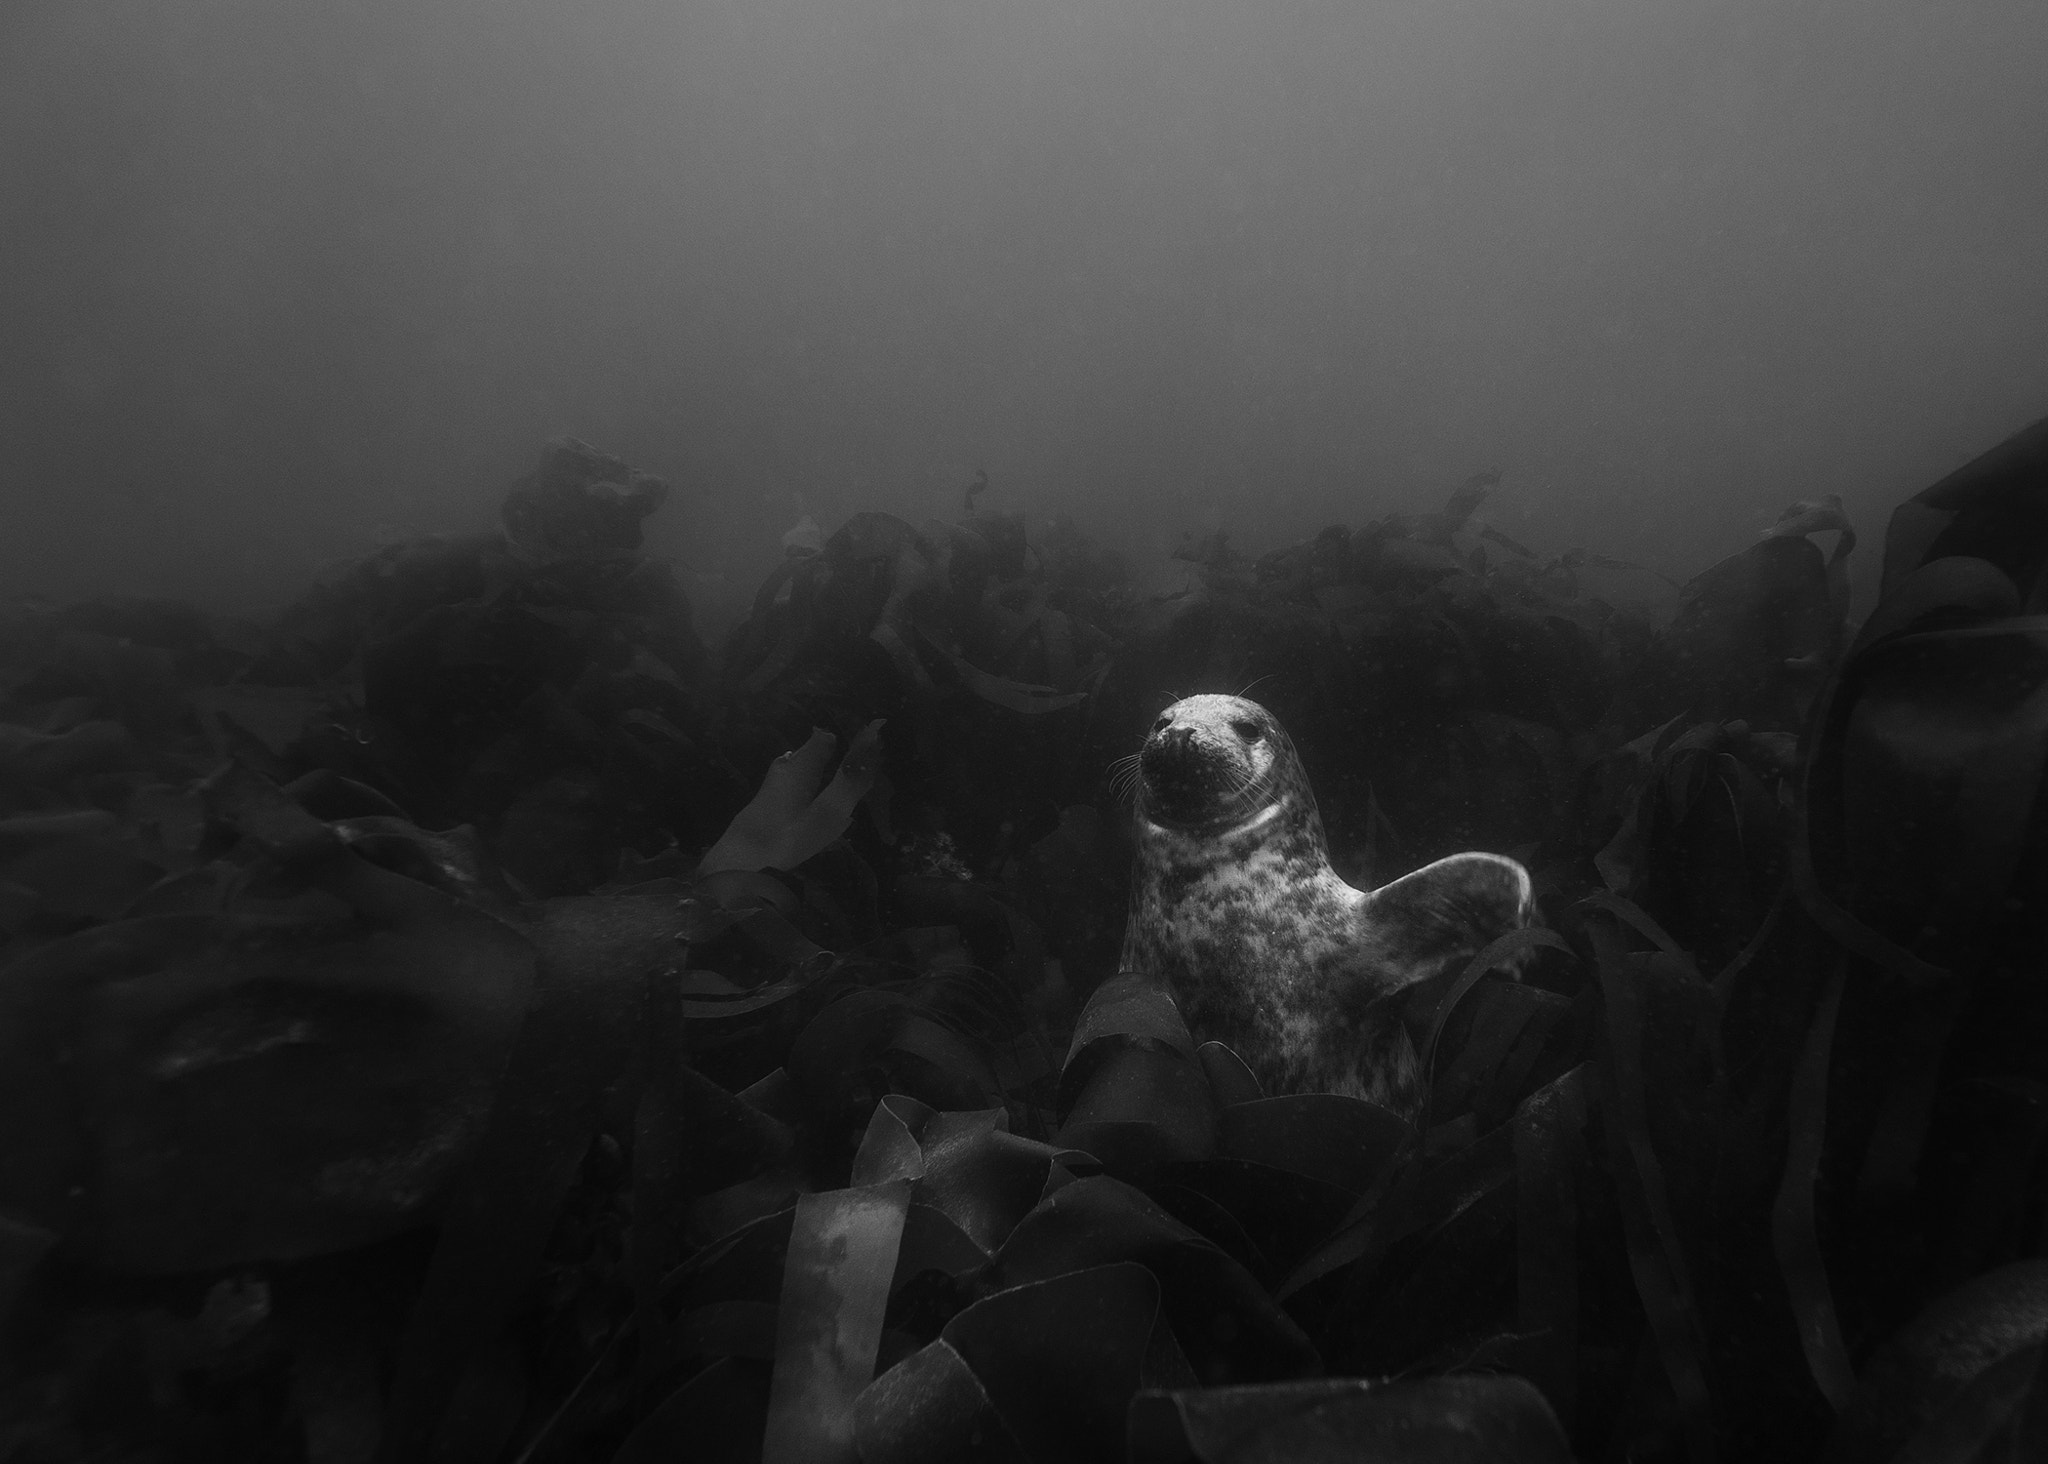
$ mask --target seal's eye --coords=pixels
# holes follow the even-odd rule
[[[1171,718],[1162,714],[1153,724],[1152,731],[1157,732],[1163,730],[1170,725]]]
[[[1238,719],[1231,723],[1232,730],[1246,743],[1254,742],[1259,739],[1260,729],[1257,723],[1248,719]]]

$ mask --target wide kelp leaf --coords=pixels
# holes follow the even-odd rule
[[[2033,1374],[2024,1396],[2016,1402],[2011,1422],[2011,1454],[2016,1461],[2037,1458],[2048,1452],[2048,1346],[2039,1347]]]
[[[1605,1060],[1596,1066],[1605,1135],[1628,1246],[1630,1267],[1682,1424],[1688,1456],[1701,1464],[1715,1456],[1710,1395],[1700,1317],[1682,1236],[1672,1205],[1665,1165],[1652,1140],[1646,1085],[1644,1008],[1634,967],[1611,928],[1597,922],[1588,926],[1607,1015]]]
[[[78,723],[58,733],[0,723],[0,789],[14,794],[26,789],[52,790],[65,788],[80,778],[126,765],[137,753],[133,734],[119,721],[95,719]]]
[[[1568,1464],[1574,1455],[1554,1414],[1526,1379],[1471,1373],[1402,1380],[1341,1379],[1195,1391],[1140,1393],[1130,1411],[1131,1464],[1318,1464],[1367,1459],[1394,1464],[1437,1464],[1509,1460],[1522,1464]]]
[[[1922,1426],[1892,1458],[1894,1464],[2006,1464],[2010,1461],[2031,1461],[2039,1451],[2027,1451],[2019,1433],[2022,1412],[2048,1349],[2034,1345],[2005,1356],[1979,1373]]]
[[[994,1256],[986,1279],[999,1286],[1046,1279],[1074,1269],[1123,1261],[1140,1261],[1157,1276],[1163,1289],[1165,1313],[1197,1379],[1212,1383],[1258,1380],[1296,1375],[1320,1366],[1314,1347],[1254,1276],[1215,1243],[1175,1217],[1135,1187],[1107,1175],[1076,1179],[1054,1190],[1018,1224]]]
[[[1829,976],[1810,1026],[1787,1102],[1788,1139],[1783,1177],[1772,1214],[1773,1246],[1798,1325],[1801,1345],[1816,1386],[1837,1414],[1848,1406],[1855,1383],[1815,1225],[1814,1196],[1825,1146],[1828,1070],[1847,966],[1844,958]]]
[[[2043,417],[1957,469],[1895,509],[1887,529],[1881,593],[1889,600],[1903,581],[1921,567],[1948,558],[1970,558],[1987,562],[2030,597],[2048,560],[2048,419]]]
[[[1512,1178],[1488,1189],[1439,1223],[1403,1238],[1376,1267],[1357,1267],[1347,1275],[1338,1304],[1317,1322],[1316,1341],[1336,1371],[1378,1375],[1411,1368],[1427,1370],[1470,1365],[1512,1365],[1517,1352],[1533,1340],[1516,1335],[1516,1197]]]
[[[1827,1464],[1872,1464],[1897,1457],[1909,1440],[1935,1424],[1974,1382],[1996,1366],[2048,1342],[2048,1261],[2037,1259],[2015,1263],[1987,1272],[1935,1299],[1873,1353],[1863,1369],[1858,1388],[1827,1447]],[[2028,1384],[2015,1363],[2012,1377],[1998,1383],[1998,1398],[2007,1410]],[[1926,1457],[1967,1458],[1970,1453],[1930,1454]]]
[[[1252,1162],[1311,1178],[1355,1194],[1362,1193],[1412,1137],[1411,1126],[1383,1106],[1339,1094],[1303,1093],[1231,1104],[1221,1109],[1217,1148],[1220,1156],[1244,1162]]]
[[[502,1401],[473,1385],[522,1289],[536,1269],[564,1198],[597,1125],[603,1094],[631,1065],[652,977],[672,958],[677,924],[668,902],[592,896],[549,901],[533,936],[539,959],[533,1002],[525,1012],[482,1138],[443,1217],[436,1251],[400,1348],[378,1464],[404,1464],[435,1449],[458,1453],[478,1452],[499,1427]]]
[[[862,1464],[1023,1464],[1030,1458],[1006,1426],[974,1369],[953,1344],[942,1338],[934,1341],[884,1374],[862,1394],[855,1407],[855,1435]]]
[[[1504,967],[1517,972],[1532,951],[1545,947],[1572,956],[1571,948],[1553,931],[1534,925],[1509,930],[1475,954],[1436,1000],[1418,1054],[1426,1071],[1434,1073],[1437,1053],[1445,1029],[1464,997],[1488,974]]]
[[[858,804],[872,786],[880,763],[880,720],[868,724],[856,735],[829,784],[824,779],[837,739],[822,729],[815,729],[804,745],[775,759],[755,796],[704,856],[699,873],[710,874],[728,870],[793,869],[844,833]]]
[[[1150,1046],[1192,1057],[1196,1048],[1173,1000],[1161,984],[1136,972],[1125,972],[1097,988],[1078,1017],[1062,1073],[1061,1103],[1070,1104],[1098,1061],[1111,1050],[1123,1046]]]
[[[676,1108],[670,1122],[676,1131],[677,1189],[683,1195],[700,1195],[751,1179],[788,1155],[796,1142],[791,1127],[771,1114],[718,1086],[686,1065],[678,1063],[669,1089]]]
[[[1080,1015],[1060,1079],[1056,1112],[1061,1121],[1058,1143],[1088,1151],[1116,1173],[1141,1179],[1162,1164],[1208,1157],[1215,1147],[1217,1114],[1206,1071],[1173,1000],[1162,986],[1136,973],[1124,973],[1099,987]]]
[[[1666,645],[1678,687],[1696,714],[1716,720],[1744,718],[1779,727],[1797,726],[1840,642],[1847,608],[1847,560],[1857,540],[1837,497],[1793,505],[1757,543],[1709,568],[1687,584]],[[1832,530],[1839,537],[1826,560],[1806,536]]]
[[[31,847],[0,859],[0,884],[29,897],[33,904],[16,918],[19,928],[39,929],[50,934],[67,933],[85,924],[110,921],[128,912],[149,890],[174,871],[177,862],[131,829],[110,827],[104,832],[86,832],[82,814],[62,814],[33,819],[13,819],[13,841],[19,846],[36,832],[49,832]],[[74,831],[59,835],[51,826],[71,823]],[[8,840],[9,831],[0,826],[0,843]]]
[[[1610,892],[1658,915],[1700,959],[1718,966],[1730,960],[1753,938],[1782,884],[1785,823],[1779,799],[1794,761],[1793,740],[1789,733],[1757,732],[1743,722],[1697,724],[1672,738],[1639,777],[1624,822],[1594,860]]]
[[[74,839],[97,837],[112,833],[120,822],[112,813],[99,809],[72,809],[59,811],[16,815],[0,819],[0,861],[12,861],[45,846]]]
[[[769,1396],[770,1370],[767,1362],[724,1355],[704,1367],[652,1409],[631,1432],[612,1456],[613,1464],[666,1464],[680,1457],[711,1464],[751,1464],[761,1458],[761,1420]]]
[[[1113,1262],[1009,1287],[964,1310],[948,1322],[940,1338],[874,1382],[856,1408],[860,1456],[868,1464],[935,1464],[961,1458],[1030,1460],[1033,1464],[1122,1459],[1125,1411],[1151,1364],[1160,1304],[1160,1285],[1144,1266]]]
[[[1547,1085],[1520,1105],[1514,1114],[1516,1330],[1525,1341],[1514,1347],[1512,1362],[1539,1388],[1568,1428],[1575,1422],[1581,1372],[1579,1352],[1582,1274],[1579,1251],[1582,1206],[1579,1177],[1587,1159],[1583,1136],[1589,1101],[1583,1082]]]
[[[660,1281],[659,1300],[665,1309],[685,1322],[694,1311],[721,1303],[740,1301],[765,1303],[772,1308],[779,1298],[789,1238],[794,1220],[795,1196],[787,1206],[748,1221],[696,1250]]]
[[[1840,737],[1812,777],[1828,782],[1842,822],[1831,831],[1828,882],[1838,901],[1929,959],[1956,960],[2004,897],[2023,853],[2048,743],[2048,617],[2018,617],[1983,626],[1899,636],[1861,652],[1836,701]]]
[[[1553,1396],[1569,1401],[1578,1366],[1571,1350],[1577,1298],[1561,1299],[1557,1292],[1577,1279],[1573,1255],[1543,1252],[1534,1271],[1521,1266],[1529,1246],[1568,1237],[1576,1230],[1575,1176],[1555,1172],[1569,1158],[1584,1107],[1583,1069],[1574,1069],[1525,1100],[1512,1119],[1434,1164],[1412,1161],[1353,1209],[1349,1224],[1287,1283],[1302,1294],[1297,1309],[1316,1317],[1315,1336],[1333,1364],[1355,1373],[1490,1363],[1523,1367],[1544,1379]],[[1315,1283],[1341,1265],[1328,1283]]]
[[[439,1195],[478,1134],[526,1003],[534,957],[521,933],[437,891],[337,851],[318,873],[329,904],[296,921],[172,916],[117,922],[46,946],[0,971],[14,1095],[0,1109],[37,1118],[46,1134],[9,1152],[47,1157],[13,1168],[28,1214],[52,1214],[76,1251],[117,1269],[160,1272],[320,1253],[390,1234],[414,1222]],[[83,1197],[56,1202],[29,1197],[61,1172]]]
[[[1086,1150],[1116,1173],[1143,1180],[1161,1164],[1202,1158],[1213,1152],[1216,1118],[1207,1083],[1198,1065],[1180,1053],[1128,1044],[1103,1057],[1077,1095],[1056,1136],[1062,1146]]]
[[[148,974],[176,961],[205,959],[216,936],[216,922],[206,917],[155,917],[91,929],[46,946],[0,968],[0,1142],[11,1161],[0,1169],[0,1204],[21,1221],[57,1234],[86,1232],[98,1207],[87,1199],[86,1186],[97,1169],[88,1111],[76,1099],[69,1074],[57,1059],[76,1049],[87,1018],[87,1001],[99,984]]]
[[[930,1273],[962,1281],[987,1267],[991,1253],[1044,1194],[1072,1176],[1059,1164],[1087,1159],[1008,1134],[1006,1112],[938,1113],[907,1095],[891,1094],[877,1107],[855,1165],[854,1179],[872,1183],[886,1176],[915,1180],[890,1291],[893,1296]]]
[[[1887,970],[1917,984],[1939,983],[1943,965],[1977,958],[1969,937],[2010,885],[2041,776],[2043,648],[2040,618],[2026,592],[2040,571],[2030,535],[1995,545],[1980,532],[1985,523],[2032,521],[2040,423],[1934,488],[1896,515],[1888,537],[1884,592],[1809,728],[1791,867],[1802,903],[1832,936]],[[1977,526],[1959,537],[1927,529],[1927,516]]]
[[[1963,1156],[1979,1155],[1993,1136],[1966,1116],[1978,1106],[1955,1086],[2031,1070],[2031,1059],[2005,1038],[2037,1023],[2036,1003],[1997,973],[2034,946],[2025,896],[2039,835],[2033,824],[2048,737],[2041,702],[2048,669],[2041,621],[2013,574],[2034,582],[2039,568],[2034,550],[1965,533],[1951,538],[1908,504],[1894,517],[1883,595],[1808,731],[1790,865],[1799,909],[1871,970],[1873,980],[1849,980],[1842,999],[1848,1130],[1863,1144],[1851,1243],[1873,1261],[1888,1250],[1908,1254],[1947,1232],[1923,1282],[1942,1285],[1995,1255],[1963,1259],[1978,1224],[2003,1209],[1975,1199],[1990,1170],[1967,1173]],[[1960,476],[1970,485],[1933,518],[1960,524],[1979,512],[2026,521],[2038,474],[2001,448]]]
[[[668,877],[627,887],[651,895],[678,896],[682,926],[693,967],[681,977],[682,1014],[689,1019],[740,1019],[808,992],[840,969],[840,961],[808,933],[812,925],[799,876],[758,871],[725,870],[684,880]]]
[[[997,676],[974,667],[958,654],[945,651],[927,635],[922,638],[944,655],[963,685],[984,701],[1011,711],[1026,715],[1042,715],[1078,706],[1086,700],[1088,693],[1084,691],[1062,692],[1055,687],[1025,683]]]
[[[917,1198],[942,1213],[982,1250],[993,1253],[1044,1194],[1054,1166],[1067,1151],[1008,1133],[1008,1114],[1000,1108],[975,1112],[933,1114],[919,1132],[924,1171],[918,1185]]]
[[[1293,1416],[1385,1386],[1381,1381],[1363,1378],[1332,1378],[1184,1390],[1143,1389],[1132,1401],[1126,1423],[1131,1464],[1221,1464],[1240,1445]]]
[[[1435,1150],[1411,1143],[1387,1166],[1346,1215],[1343,1224],[1293,1269],[1278,1293],[1283,1301],[1345,1268],[1356,1268],[1350,1285],[1360,1285],[1396,1245],[1413,1235],[1441,1226],[1515,1179],[1514,1126],[1504,1123],[1482,1135]],[[1552,1101],[1561,1090],[1584,1082],[1583,1070],[1575,1067],[1523,1100],[1525,1106]]]
[[[1480,982],[1466,999],[1465,1020],[1446,1037],[1449,1060],[1439,1060],[1434,1071],[1428,1113],[1436,1121],[1448,1121],[1469,1112],[1482,1130],[1500,1122],[1524,1094],[1525,1086],[1551,1041],[1572,1010],[1572,1001],[1564,995],[1521,982],[1492,977]]]
[[[893,1084],[885,1055],[909,1008],[905,997],[899,990],[860,988],[838,997],[817,1013],[790,1046],[786,1067],[795,1090],[806,1104],[812,1123],[822,1132],[855,1132]]]
[[[799,1198],[796,1208],[779,1299],[774,1368],[762,1449],[762,1464],[831,1464],[856,1460],[854,1403],[872,1377],[915,1175],[905,1175]]]
[[[891,1360],[933,1333],[904,1339],[882,1327],[920,1277],[933,1273],[971,1288],[989,1263],[989,1252],[1044,1192],[1071,1177],[1055,1167],[1056,1151],[1004,1133],[1002,1111],[941,1114],[900,1093],[877,1104],[852,1167],[852,1188],[809,1195],[706,1246],[661,1283],[669,1308],[680,1308],[672,1341],[684,1352],[777,1357],[777,1421],[766,1424],[773,1447],[794,1458],[843,1452],[851,1398],[864,1385],[882,1347],[894,1347]],[[857,1338],[843,1329],[864,1316]],[[967,1288],[951,1312],[973,1299]],[[786,1332],[798,1334],[786,1347],[778,1339]]]
[[[1167,1164],[1148,1183],[1146,1193],[1178,1219],[1210,1239],[1269,1287],[1277,1286],[1299,1260],[1328,1235],[1355,1203],[1357,1194],[1331,1183],[1257,1161],[1220,1157]]]
[[[367,859],[497,914],[511,915],[515,904],[499,875],[487,862],[475,829],[467,824],[438,832],[421,829],[405,818],[385,815],[334,818],[331,825],[344,843]]]

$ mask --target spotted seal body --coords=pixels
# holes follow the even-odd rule
[[[1499,935],[1529,922],[1533,906],[1529,874],[1517,861],[1478,852],[1448,857],[1369,893],[1349,885],[1330,868],[1320,815],[1293,746],[1273,715],[1246,698],[1203,694],[1179,701],[1158,718],[1137,759],[1136,875],[1121,967],[1166,982],[1197,1040],[1222,1040],[1246,1060],[1269,1094],[1323,1090],[1370,1099],[1411,1117],[1421,1107],[1422,1081],[1413,1038],[1402,1019],[1402,992],[1465,961]]]

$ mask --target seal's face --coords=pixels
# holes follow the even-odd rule
[[[1240,822],[1262,811],[1274,799],[1276,774],[1291,763],[1292,754],[1275,719],[1259,704],[1234,696],[1207,694],[1182,699],[1166,709],[1156,720],[1139,755],[1138,807],[1145,817],[1165,826],[1190,830],[1211,830]]]

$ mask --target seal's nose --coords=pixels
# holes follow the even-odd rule
[[[1151,735],[1142,751],[1141,764],[1148,779],[1156,782],[1184,779],[1200,764],[1199,746],[1192,727],[1184,725],[1171,725]]]

